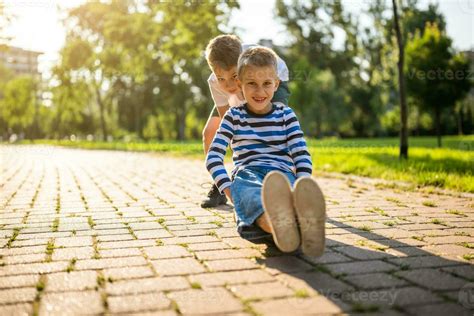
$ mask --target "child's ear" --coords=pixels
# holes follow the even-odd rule
[[[277,91],[280,84],[280,80],[279,79],[275,81],[275,91],[274,89],[275,93]]]

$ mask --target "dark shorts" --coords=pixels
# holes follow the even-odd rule
[[[290,93],[288,83],[288,81],[281,81],[279,86],[272,99],[272,102],[280,102],[286,105],[288,105]],[[214,106],[212,110],[211,116],[214,117],[219,117],[219,114],[216,106]]]

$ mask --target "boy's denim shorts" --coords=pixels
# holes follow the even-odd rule
[[[242,236],[242,231],[249,227],[253,226],[256,219],[264,213],[261,196],[262,186],[265,176],[270,172],[276,170],[275,168],[262,167],[258,166],[249,166],[240,170],[234,175],[233,182],[231,186],[231,193],[236,214],[237,222],[237,230]],[[288,172],[283,172],[288,178],[292,187],[296,179],[295,174]]]

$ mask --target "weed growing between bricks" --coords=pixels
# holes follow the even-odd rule
[[[40,275],[40,277],[37,283],[36,284],[36,295],[33,302],[33,315],[38,315],[39,313],[39,308],[44,289],[45,289],[46,285],[46,275]]]

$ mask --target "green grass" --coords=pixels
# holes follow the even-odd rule
[[[409,137],[409,159],[401,162],[398,157],[398,138],[354,139],[342,139],[329,138],[320,140],[308,139],[309,150],[312,155],[315,171],[337,172],[390,180],[405,181],[416,186],[431,186],[467,192],[474,192],[474,135],[468,136],[443,136],[443,148],[436,148],[436,137]],[[44,144],[91,149],[100,149],[154,152],[189,158],[204,159],[201,141],[171,142],[103,142],[39,140],[34,144]],[[29,140],[24,142],[24,144],[30,144]]]

